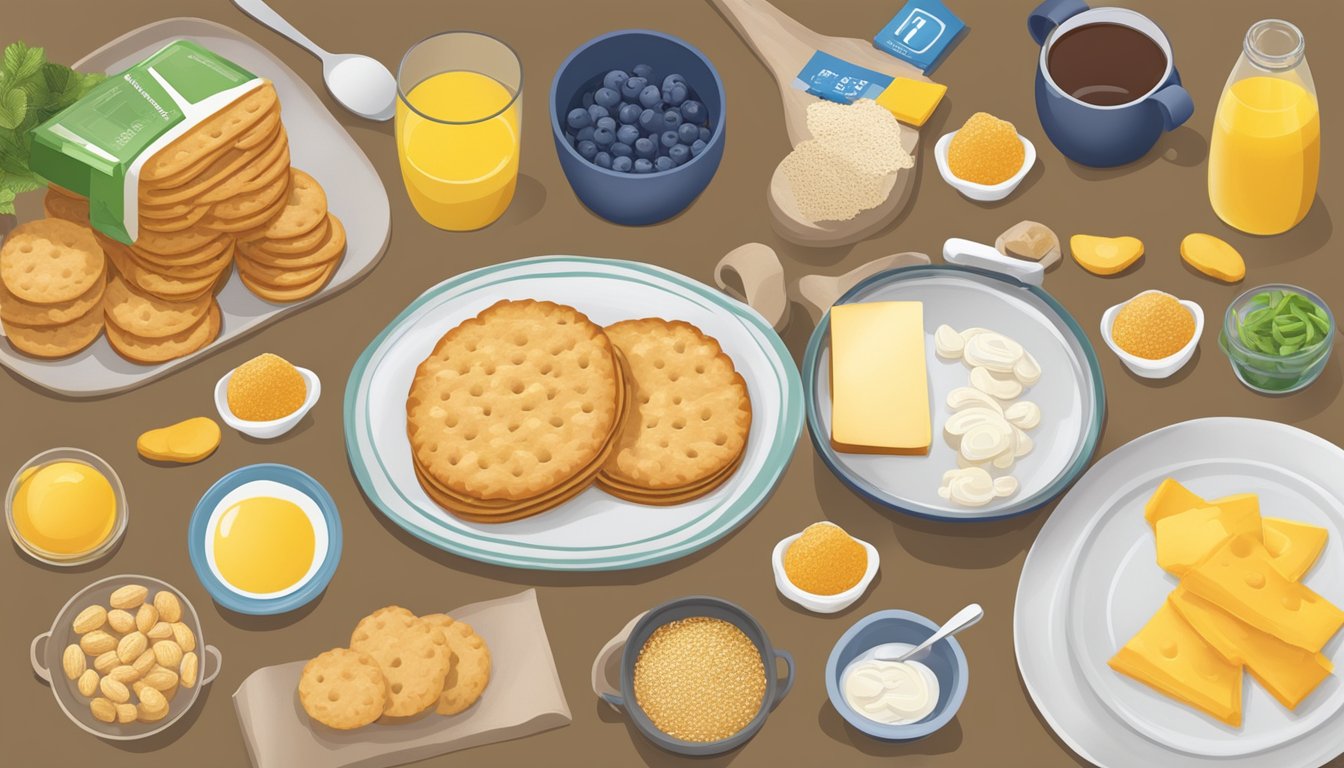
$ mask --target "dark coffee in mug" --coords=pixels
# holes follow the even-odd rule
[[[1050,77],[1061,90],[1079,100],[1097,106],[1114,106],[1129,103],[1144,96],[1162,80],[1167,68],[1167,58],[1161,47],[1147,35],[1129,26],[1111,23],[1096,23],[1080,26],[1061,35],[1049,49],[1047,65]]]

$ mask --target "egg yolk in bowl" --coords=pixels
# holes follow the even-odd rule
[[[223,511],[211,541],[215,565],[221,577],[233,587],[246,592],[265,595],[285,590],[302,580],[311,568],[316,550],[316,535],[308,514],[292,501],[268,496],[257,496],[241,499]]]
[[[32,548],[55,555],[76,556],[93,551],[105,542],[115,529],[118,513],[117,499],[111,483],[100,471],[89,465],[78,461],[61,460],[28,470],[21,478],[12,505],[12,516],[17,534]]]

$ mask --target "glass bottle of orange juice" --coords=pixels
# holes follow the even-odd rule
[[[1242,231],[1258,235],[1275,235],[1291,229],[1305,217],[1315,198],[1320,162],[1320,128],[1317,95],[1305,55],[1305,43],[1301,31],[1290,22],[1270,19],[1255,23],[1246,34],[1242,53],[1225,86],[1216,113],[1210,147],[1208,186],[1212,208],[1224,222]]]

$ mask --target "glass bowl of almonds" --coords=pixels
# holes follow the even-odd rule
[[[204,643],[198,615],[189,600],[179,590],[155,578],[139,575],[116,575],[97,581],[75,594],[58,613],[50,630],[33,638],[29,657],[35,673],[49,684],[57,703],[73,723],[88,732],[111,741],[143,739],[167,729],[193,706],[202,687],[213,681],[222,667],[219,649]]]

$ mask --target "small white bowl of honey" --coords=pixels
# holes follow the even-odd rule
[[[809,526],[801,532],[785,538],[775,546],[772,555],[772,564],[777,588],[786,598],[812,612],[826,614],[843,611],[859,600],[870,586],[878,571],[880,558],[877,549],[868,542],[854,538],[833,523],[823,521]],[[806,536],[799,549],[791,552],[791,547]]]
[[[16,472],[8,488],[5,505],[6,522],[11,536],[20,549],[31,557],[45,564],[62,567],[76,566],[96,561],[112,551],[126,532],[129,514],[124,489],[115,470],[99,456],[80,449],[63,447],[47,450],[33,457]]]

